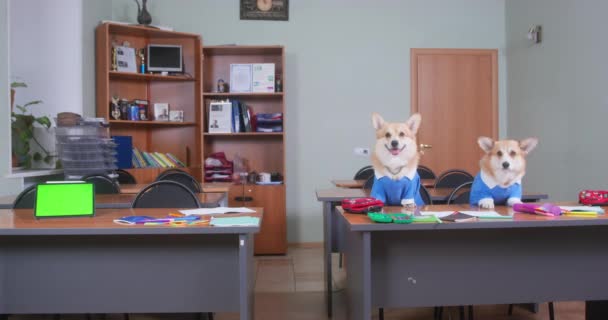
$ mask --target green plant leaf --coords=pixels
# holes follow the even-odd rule
[[[33,160],[37,161],[41,161],[42,160],[42,156],[39,152],[35,152],[33,155]]]
[[[46,116],[42,116],[44,117],[35,118],[35,121],[40,124],[48,128],[52,127],[51,126],[51,122],[50,119]]]
[[[34,100],[36,101],[31,101],[27,103],[24,106],[23,104],[23,108],[27,108],[29,106],[39,104],[43,102],[42,100]]]
[[[23,113],[26,113],[27,111],[28,110],[23,107],[19,105],[14,106]]]
[[[27,86],[27,84],[23,82],[12,82],[10,87],[14,89],[15,88],[26,88]]]
[[[43,161],[47,164],[50,164],[52,159],[53,158],[49,155],[45,156],[47,157],[44,157]]]

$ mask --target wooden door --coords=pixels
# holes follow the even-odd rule
[[[430,168],[437,174],[449,169],[463,169],[474,175],[479,171],[479,161],[483,153],[477,143],[478,136],[487,136],[496,139],[498,135],[498,75],[497,50],[443,49],[411,49],[411,113],[419,112],[422,116],[422,122],[418,134],[418,143],[433,146],[425,150],[420,163]]]

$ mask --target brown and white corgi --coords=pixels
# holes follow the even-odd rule
[[[484,208],[493,208],[495,204],[506,204],[511,206],[515,203],[520,203],[522,194],[521,181],[526,171],[526,156],[535,148],[538,143],[538,139],[534,138],[528,138],[520,141],[510,140],[504,140],[494,141],[490,138],[486,137],[480,137],[477,142],[485,154],[480,161],[480,172],[475,178],[471,189],[470,200],[470,204]]]
[[[419,153],[417,147],[416,135],[421,122],[421,114],[413,114],[405,123],[387,123],[378,113],[372,113],[372,122],[376,132],[376,142],[371,157],[372,163],[375,173],[375,178],[371,196],[382,201],[387,205],[397,205],[412,206],[424,204],[419,194],[420,180],[417,171],[419,159]]]

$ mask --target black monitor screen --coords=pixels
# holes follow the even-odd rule
[[[149,45],[148,50],[148,69],[151,71],[182,71],[181,46],[169,46]]]

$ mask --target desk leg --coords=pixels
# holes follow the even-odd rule
[[[239,234],[239,282],[240,320],[249,320],[253,319],[253,311],[254,307],[253,300],[253,267],[252,263],[253,249],[253,236],[246,234]]]
[[[332,205],[333,205],[331,201],[324,201],[323,204],[324,238],[324,269],[326,285],[325,290],[327,313],[328,317],[332,318],[332,239],[331,235],[332,227]]]
[[[357,320],[368,320],[372,319],[372,308],[371,265],[371,236],[370,232],[357,232],[349,231],[347,235],[346,250],[348,257],[346,261],[347,269],[347,283],[348,319]]]

